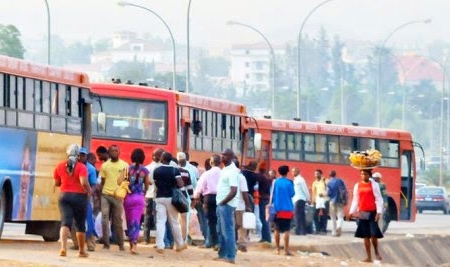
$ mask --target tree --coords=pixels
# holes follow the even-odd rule
[[[23,59],[24,57],[25,49],[20,39],[21,35],[20,31],[13,25],[4,25],[0,24],[0,54]]]

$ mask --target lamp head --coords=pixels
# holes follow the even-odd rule
[[[125,1],[118,1],[117,3],[118,5],[123,7],[124,6],[130,5],[130,3]]]
[[[237,23],[234,21],[230,20],[228,21],[227,21],[226,25],[229,26],[235,25]]]

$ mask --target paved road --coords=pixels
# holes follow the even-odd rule
[[[171,266],[184,265],[199,266],[218,265],[210,260],[217,255],[215,251],[207,251],[192,247],[186,252],[178,253],[167,251],[163,256],[156,254],[152,246],[139,245],[141,255],[133,257],[127,253],[119,252],[117,247],[112,247],[110,251],[104,251],[100,248],[93,252],[87,262],[75,257],[77,252],[69,251],[69,257],[63,258],[57,256],[59,244],[55,242],[51,243],[44,242],[40,236],[24,234],[25,225],[5,223],[3,235],[0,241],[0,266],[8,265],[13,266],[76,266],[81,264],[85,266],[121,266],[125,259],[135,266],[143,266],[156,264],[160,266]],[[427,212],[417,215],[416,222],[392,222],[386,235],[386,239],[395,239],[401,236],[410,235],[428,235],[433,234],[450,235],[450,215],[444,215],[438,212]],[[291,242],[292,250],[296,252],[307,246],[313,246],[319,244],[333,244],[348,243],[358,241],[353,236],[356,226],[355,222],[345,222],[344,231],[342,238],[334,238],[330,236],[320,236],[310,235],[305,237],[291,236]],[[260,247],[256,243],[252,243],[248,253],[244,254],[239,253],[237,263],[249,266],[271,266],[279,264],[280,259],[273,255],[273,250],[268,250]],[[341,260],[330,257],[325,258],[320,255],[310,255],[306,256],[299,252],[296,257],[285,257],[286,264],[281,266],[303,265],[316,266],[337,266],[342,265]],[[346,260],[344,265],[351,266],[359,266],[358,260]],[[252,241],[258,240],[253,236]]]

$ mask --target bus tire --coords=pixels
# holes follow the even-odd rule
[[[0,240],[1,238],[3,229],[6,216],[6,208],[7,210],[6,201],[6,193],[5,189],[2,189],[0,193]]]
[[[26,226],[25,232],[26,234],[30,234],[39,235],[43,237],[44,241],[49,242],[55,242],[59,240],[60,228],[60,221],[27,221]]]
[[[59,231],[61,229],[56,229],[58,230],[47,231],[49,232],[42,236],[44,240],[44,241],[49,242],[56,242],[58,241],[60,236]]]

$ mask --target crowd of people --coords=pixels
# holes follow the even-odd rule
[[[164,253],[166,248],[181,252],[193,244],[189,231],[190,214],[196,214],[204,241],[200,247],[213,249],[219,252],[216,260],[235,263],[236,251],[246,252],[249,239],[249,229],[244,228],[244,212],[253,213],[256,220],[255,232],[260,238],[259,242],[271,246],[273,229],[276,250],[278,254],[292,255],[289,249],[289,237],[292,228],[296,235],[317,234],[327,234],[328,216],[332,221],[331,236],[341,236],[344,217],[344,208],[347,204],[348,194],[344,179],[338,177],[335,171],[329,172],[329,178],[325,178],[319,168],[314,173],[315,178],[310,191],[298,167],[281,166],[276,170],[268,170],[265,162],[251,161],[241,168],[238,160],[231,149],[226,149],[219,155],[213,155],[204,162],[204,172],[199,171],[198,164],[189,161],[189,153],[179,152],[175,156],[159,147],[153,151],[151,164],[144,166],[145,152],[138,148],[133,151],[129,160],[131,164],[120,158],[120,149],[117,145],[97,148],[96,155],[73,144],[67,150],[68,158],[57,166],[54,173],[55,185],[60,187],[59,207],[61,214],[61,241],[60,256],[66,256],[68,239],[71,235],[74,245],[69,248],[78,250],[78,257],[88,257],[86,250],[94,252],[96,242],[103,244],[103,249],[109,249],[112,242],[118,245],[120,251],[124,251],[124,233],[128,238],[131,254],[138,254],[138,242],[142,226],[144,243],[151,244],[151,230],[156,230],[155,247],[157,253]],[[382,190],[369,171],[361,170],[362,181],[355,185],[349,218],[359,212],[359,223],[355,236],[363,238],[367,254],[366,261],[371,261],[370,244],[374,246],[377,259],[381,259],[377,239],[383,236],[377,223],[383,210]],[[190,204],[189,211],[181,213],[173,204],[174,190],[180,190]],[[101,218],[101,229],[95,230],[95,218]],[[118,192],[123,186],[127,192],[123,199]],[[308,213],[313,213],[313,224],[309,226]],[[102,162],[99,171],[94,167],[97,159]],[[284,246],[279,245],[283,233]],[[287,178],[290,172],[293,178]],[[366,212],[367,218],[361,217]],[[380,174],[373,176],[381,178]]]

